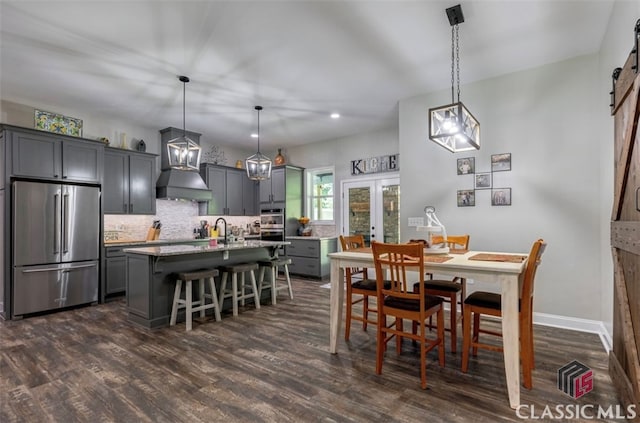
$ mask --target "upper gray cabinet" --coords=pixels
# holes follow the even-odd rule
[[[255,182],[248,179],[246,172],[242,169],[203,163],[200,168],[200,174],[212,193],[212,200],[200,204],[200,215],[254,216],[258,214],[256,206],[257,188]]]
[[[285,203],[286,199],[286,167],[272,169],[271,178],[260,182],[260,201],[261,205],[266,205],[276,203]]]
[[[97,142],[70,137],[44,133],[40,134],[27,131],[23,132],[11,130],[12,166],[11,173],[15,176],[19,176],[57,180],[64,182],[100,183],[102,179],[103,167],[103,158],[104,144]]]
[[[155,214],[156,210],[155,185],[155,169],[156,155],[112,148],[107,148],[105,152],[105,171],[103,187],[103,206],[105,214]]]

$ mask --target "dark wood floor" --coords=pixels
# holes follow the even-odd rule
[[[471,362],[468,375],[459,372],[460,356],[447,352],[445,368],[439,368],[435,351],[430,354],[427,372],[428,390],[421,390],[417,354],[408,340],[402,355],[396,356],[394,348],[387,353],[382,376],[375,375],[375,329],[364,332],[354,324],[350,343],[340,342],[338,355],[328,354],[329,289],[320,287],[320,282],[294,279],[295,300],[281,296],[277,306],[266,305],[260,310],[244,309],[236,319],[224,314],[222,322],[194,323],[194,331],[186,333],[183,325],[152,331],[136,327],[126,321],[124,300],[0,324],[0,421],[5,422],[332,422],[521,421],[508,404],[501,354],[482,350]],[[534,405],[538,416],[546,405],[569,404],[619,404],[607,371],[607,356],[597,336],[547,327],[536,327],[536,366],[533,390],[522,389],[522,404]],[[556,369],[575,359],[594,370],[595,387],[592,392],[575,401],[556,388]]]

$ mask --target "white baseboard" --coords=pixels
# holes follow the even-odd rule
[[[582,332],[593,333],[598,334],[604,348],[608,354],[612,347],[612,341],[611,336],[605,327],[604,323],[600,321],[577,318],[543,313],[538,313],[534,312],[534,324],[538,324],[544,326],[554,327]]]

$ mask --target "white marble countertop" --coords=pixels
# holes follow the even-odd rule
[[[202,245],[204,246],[184,245],[174,245],[125,248],[123,252],[128,253],[159,257],[195,254],[201,254],[224,251],[261,248],[270,247],[276,247],[289,244],[289,242],[262,241],[252,240],[242,242],[232,243],[228,245],[219,244],[216,246]]]
[[[286,236],[286,240],[317,240],[334,239],[338,237],[336,236]]]
[[[183,244],[196,242],[207,243],[211,238],[196,239],[192,238],[186,238],[184,239],[162,239],[150,241],[140,240],[132,240],[112,241],[104,242],[104,247],[114,247],[153,246],[159,244]],[[260,240],[260,235],[246,235],[244,240]],[[218,237],[219,242],[224,240],[224,237]]]

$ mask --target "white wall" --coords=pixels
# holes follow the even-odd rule
[[[406,99],[400,102],[399,123],[400,156],[404,158],[401,169],[402,193],[401,200],[402,240],[420,235],[407,227],[407,217],[422,216],[424,205],[434,205],[449,234],[470,233],[472,249],[528,252],[534,239],[544,238],[548,245],[537,279],[535,304],[537,312],[601,320],[601,238],[600,125],[603,120],[598,105],[598,59],[595,54],[462,86],[461,99],[481,123],[482,146],[478,152],[453,154],[428,139],[427,108],[448,103],[448,91]],[[476,191],[476,207],[456,207],[456,190],[473,188],[473,176],[457,176],[456,158],[474,156],[477,172],[490,171],[490,155],[499,153],[512,153],[512,171],[494,173],[494,187],[512,187],[512,207],[491,207],[489,190]],[[490,289],[494,287],[476,283],[471,289]]]
[[[600,169],[601,195],[600,203],[601,239],[601,278],[602,283],[601,294],[601,309],[602,319],[608,332],[613,333],[612,323],[613,319],[613,269],[611,251],[608,247],[610,238],[610,224],[613,199],[614,173],[613,165],[614,161],[614,132],[613,117],[606,118],[600,128],[600,155],[603,165]],[[605,116],[610,115],[610,98],[609,93],[612,87],[611,75],[614,68],[623,66],[633,45],[633,29],[637,20],[640,16],[640,1],[617,1],[614,5],[600,50],[599,57],[598,114]]]
[[[342,203],[339,190],[341,182],[345,180],[357,180],[358,178],[371,177],[372,175],[351,176],[351,160],[394,154],[398,154],[398,128],[387,128],[375,131],[362,133],[346,137],[289,148],[283,152],[287,158],[288,163],[305,168],[313,168],[331,166],[335,166],[335,203],[336,235],[341,234],[341,211]],[[400,156],[400,169],[403,165],[404,157]]]

